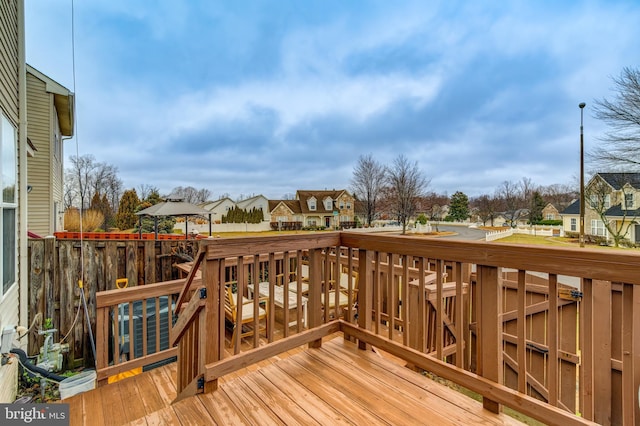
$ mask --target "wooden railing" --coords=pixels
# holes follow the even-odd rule
[[[357,340],[361,349],[372,345],[405,359],[409,365],[432,372],[482,395],[484,407],[497,413],[502,403],[546,423],[583,424],[591,420],[601,424],[636,424],[640,418],[636,396],[640,380],[640,255],[610,250],[585,250],[452,241],[343,232],[256,238],[223,239],[204,242],[199,269],[200,282],[195,277],[187,292],[183,286],[178,318],[171,332],[171,345],[178,344],[178,398],[216,389],[219,377],[302,344],[318,347],[323,336],[341,330],[347,338]],[[224,316],[227,285],[235,289],[238,299],[253,292],[263,281],[268,305],[260,305],[258,297],[250,298],[254,314],[263,307],[268,311],[266,334],[230,341],[230,328],[242,326],[240,317],[234,325]],[[298,308],[306,301],[307,317],[303,322],[301,309],[290,310],[290,291]],[[336,291],[342,272],[349,277],[344,291]],[[262,325],[256,314],[247,326],[259,330]],[[303,284],[308,286],[308,293],[302,296]]]
[[[97,378],[100,384],[106,382],[108,378],[130,370],[151,365],[176,356],[178,351],[170,343],[169,331],[173,322],[176,298],[184,286],[183,279],[135,287],[112,290],[96,293],[96,321],[97,349],[96,358]]]

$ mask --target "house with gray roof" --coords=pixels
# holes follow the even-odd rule
[[[605,224],[605,220],[609,229],[620,229],[624,239],[636,244],[640,244],[640,173],[613,172],[615,173],[596,173],[589,181],[585,187],[585,212],[584,229],[585,235],[592,235],[610,239],[611,235]],[[561,212],[565,232],[579,232],[580,200],[576,200]]]

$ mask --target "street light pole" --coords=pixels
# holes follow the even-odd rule
[[[580,119],[580,188],[580,226],[579,243],[580,247],[584,247],[585,236],[584,233],[585,200],[584,187],[584,148],[583,125],[583,111],[586,104],[583,102],[579,104],[581,121]]]

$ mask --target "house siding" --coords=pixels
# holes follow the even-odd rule
[[[28,213],[28,227],[30,231],[43,236],[53,234],[53,219],[51,189],[53,180],[51,176],[53,151],[51,140],[51,128],[50,121],[53,114],[53,102],[52,95],[46,92],[46,87],[45,83],[27,72],[27,111],[29,119],[28,136],[37,150],[34,157],[28,158],[28,184],[32,186],[32,190],[28,195],[29,208]]]
[[[20,28],[22,24],[19,15],[19,0],[2,0],[0,4],[0,108],[2,112],[15,128],[19,130],[20,80],[20,71],[21,33]],[[2,325],[18,324],[20,320],[19,306],[20,300],[20,257],[18,257],[18,267],[16,277],[19,285],[14,285],[0,298],[0,321]],[[24,237],[21,236],[19,219],[22,206],[18,205],[17,213],[18,223],[18,233],[17,248],[19,254]],[[20,179],[24,179],[22,170],[18,169],[18,189],[20,185]],[[20,164],[20,153],[18,152],[18,164]]]
[[[17,129],[19,118],[19,98],[18,94],[19,86],[19,72],[18,37],[19,29],[17,0],[2,0],[0,6],[0,105],[4,113]]]

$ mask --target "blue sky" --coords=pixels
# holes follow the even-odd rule
[[[211,189],[212,197],[260,194],[277,199],[298,189],[348,188],[359,155],[370,154],[388,166],[400,153],[414,161],[431,181],[429,190],[450,194],[459,190],[470,196],[491,193],[504,181],[530,178],[535,184],[576,183],[579,170],[579,103],[585,101],[585,144],[587,151],[607,129],[590,115],[593,100],[612,96],[612,80],[626,66],[640,66],[640,2],[634,1],[312,1],[154,1],[96,0],[75,2],[75,85],[72,70],[71,0],[26,0],[27,62],[77,94],[77,137],[65,143],[66,156],[80,152],[117,167],[126,189],[149,183],[165,193],[180,185]]]

